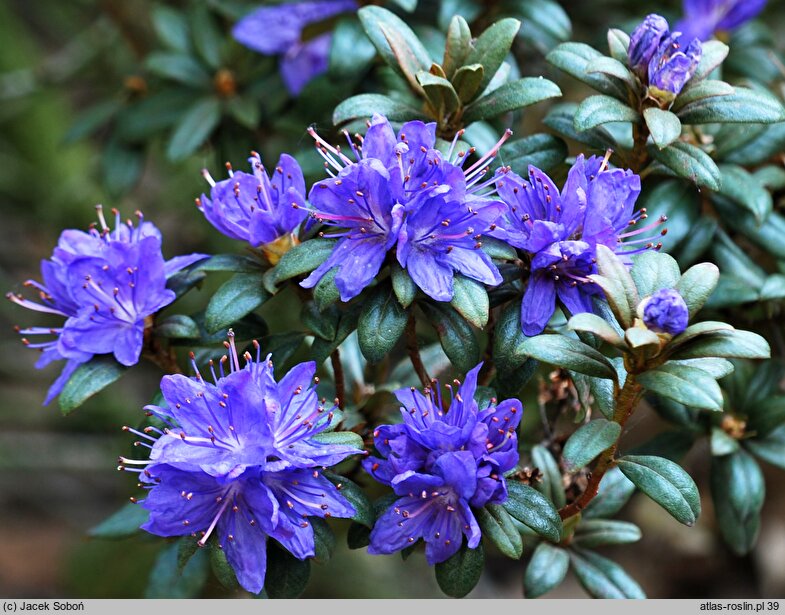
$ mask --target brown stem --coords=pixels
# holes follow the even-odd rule
[[[575,515],[585,508],[598,493],[600,482],[607,471],[613,467],[614,459],[618,446],[618,440],[602,453],[594,469],[584,492],[572,503],[562,508],[559,512],[561,518],[566,519]],[[636,382],[633,374],[628,374],[624,385],[615,396],[615,410],[613,419],[623,427],[632,414],[643,391],[643,387]]]
[[[630,167],[634,173],[639,174],[648,161],[648,153],[646,149],[646,143],[649,136],[649,132],[648,127],[644,124],[633,124],[633,134],[634,144],[630,162]]]
[[[339,350],[337,348],[330,354],[331,364],[333,368],[337,402],[340,409],[345,409],[345,397],[346,393],[345,388],[345,380],[343,367],[340,358]]]
[[[423,386],[427,388],[431,386],[431,380],[422,361],[417,340],[416,331],[416,322],[413,313],[410,311],[405,331],[405,335],[406,347],[413,367]]]
[[[495,373],[495,368],[493,360],[493,348],[495,333],[495,329],[496,321],[495,314],[492,310],[489,316],[489,320],[486,326],[488,331],[488,338],[483,358],[483,366],[479,374],[478,383],[481,386],[487,386],[491,381]]]

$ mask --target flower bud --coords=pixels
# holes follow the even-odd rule
[[[694,73],[701,59],[702,49],[700,41],[695,38],[684,48],[680,39],[682,33],[675,32],[662,41],[656,53],[650,60],[648,69],[649,81],[649,93],[660,100],[666,102],[671,102],[681,91],[684,86]]]
[[[666,288],[656,292],[642,303],[642,311],[644,324],[651,330],[660,333],[667,333],[674,336],[680,334],[686,329],[689,319],[689,310],[683,298],[676,290]]]
[[[646,78],[649,62],[656,53],[661,42],[669,33],[669,24],[662,16],[655,14],[650,14],[645,19],[631,34],[628,55],[629,66],[642,78]]]

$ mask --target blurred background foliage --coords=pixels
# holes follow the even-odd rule
[[[251,148],[270,161],[285,150],[298,158],[309,180],[321,178],[321,163],[305,130],[310,124],[329,136],[335,106],[353,93],[390,91],[399,77],[377,61],[354,16],[342,17],[337,24],[355,44],[334,52],[329,73],[310,82],[297,99],[288,94],[279,75],[275,58],[260,56],[230,39],[231,24],[258,4],[236,0],[151,2],[146,0],[0,1],[0,238],[0,281],[5,289],[17,289],[20,281],[38,274],[38,259],[48,256],[62,228],[84,228],[94,219],[93,205],[99,202],[128,214],[139,208],[163,230],[165,256],[199,250],[216,253],[237,251],[234,243],[212,230],[192,202],[206,188],[199,171],[208,167],[217,177],[226,160],[241,169]],[[0,415],[0,592],[4,596],[141,597],[162,542],[150,536],[103,542],[86,538],[86,531],[119,506],[132,488],[132,479],[115,475],[112,459],[131,448],[119,425],[140,423],[142,406],[156,393],[159,373],[144,365],[67,418],[39,405],[54,370],[37,371],[12,328],[21,315],[7,302],[0,310],[0,378],[3,392]],[[747,556],[737,557],[718,537],[713,514],[704,514],[695,529],[676,525],[649,500],[637,497],[621,516],[647,529],[635,549],[611,548],[608,553],[625,567],[651,597],[759,597],[785,594],[785,491],[769,487],[759,543]],[[545,62],[544,55],[561,41],[578,39],[604,51],[606,29],[616,26],[629,32],[647,11],[656,10],[675,21],[680,3],[613,0],[556,3],[521,0],[421,0],[411,15],[409,2],[386,3],[409,22],[435,57],[444,46],[444,31],[453,15],[462,14],[476,34],[501,17],[516,16],[524,23],[512,50],[520,76],[544,76],[559,83],[566,101],[581,101],[591,90]],[[438,597],[442,595],[422,558],[375,557],[345,548],[345,524],[335,523],[339,544],[331,565],[348,583],[328,578],[328,568],[315,565],[306,597]],[[726,68],[741,78],[754,78],[776,92],[783,82],[785,70],[756,70],[783,64],[769,47],[783,45],[770,34],[785,31],[785,2],[771,1],[764,16],[768,31],[753,23],[737,32]],[[489,552],[487,569],[473,597],[519,597],[524,568]],[[709,441],[702,439],[683,462],[700,486],[706,510],[711,510]],[[510,125],[518,137],[541,131],[548,105],[539,105],[492,123],[497,132]],[[281,293],[266,318],[271,332],[301,328],[292,294]],[[668,425],[657,413],[640,411],[628,427],[630,448]],[[531,394],[521,434],[535,433],[539,422],[536,397]],[[220,275],[209,278],[196,297],[188,297],[194,308],[223,281]],[[575,579],[568,579],[551,597],[584,596]],[[692,212],[673,230],[684,239],[698,212]],[[782,474],[765,465],[764,472],[769,486],[782,485]],[[205,595],[226,596],[228,591],[211,580]],[[722,237],[710,234],[706,248],[722,251]],[[724,307],[745,318],[745,307],[732,303]],[[765,310],[769,320],[779,314],[778,304]],[[581,151],[573,141],[569,153]],[[769,261],[772,272],[781,260]]]

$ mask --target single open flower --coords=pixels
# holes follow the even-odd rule
[[[217,546],[224,550],[240,584],[250,592],[259,593],[265,584],[267,539],[271,536],[300,560],[314,556],[315,544],[310,517],[351,517],[356,511],[321,470],[361,451],[349,446],[323,443],[313,438],[331,426],[333,412],[320,403],[314,386],[315,362],[298,364],[276,383],[270,358],[261,359],[258,343],[255,361],[247,353],[242,367],[231,334],[228,359],[220,363],[220,378],[213,369],[213,383],[204,380],[198,370],[195,379],[179,375],[165,376],[160,383],[165,405],[145,407],[149,414],[163,422],[164,428],[147,427],[143,432],[125,428],[141,438],[140,443],[151,449],[149,460],[120,459],[120,469],[139,473],[141,483],[148,491],[146,498],[137,502],[151,513],[142,529],[160,536],[192,535],[202,547],[214,533]],[[224,373],[224,362],[229,364],[230,373]]]

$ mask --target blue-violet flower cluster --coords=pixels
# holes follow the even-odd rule
[[[320,403],[314,386],[315,362],[298,364],[276,383],[270,356],[261,361],[258,343],[256,360],[246,353],[246,365],[241,368],[234,340],[230,334],[230,373],[225,374],[222,360],[219,377],[213,369],[213,383],[205,381],[199,373],[193,378],[177,375],[165,376],[160,383],[165,406],[146,406],[149,413],[164,422],[164,428],[148,427],[142,432],[127,428],[151,448],[149,460],[120,459],[121,469],[138,472],[148,496],[137,502],[151,513],[141,528],[158,536],[193,536],[201,547],[214,535],[216,547],[224,550],[241,586],[256,594],[264,588],[267,540],[270,536],[300,560],[313,556],[315,547],[311,517],[350,517],[356,512],[334,484],[323,475],[322,470],[362,451],[349,446],[320,442],[316,437],[330,426],[334,414]]]
[[[335,283],[344,302],[352,299],[374,279],[393,246],[397,260],[423,292],[437,301],[449,301],[453,295],[453,280],[455,272],[489,285],[498,285],[502,280],[500,273],[489,257],[480,249],[482,236],[488,233],[503,210],[503,204],[491,198],[494,179],[484,180],[490,162],[511,132],[507,132],[490,152],[464,170],[463,163],[474,150],[454,151],[462,130],[456,136],[446,155],[436,149],[436,124],[413,121],[403,125],[397,136],[386,118],[375,114],[360,147],[350,141],[354,161],[324,141],[311,129],[331,178],[315,183],[310,192],[311,216],[321,223],[338,227],[340,232],[323,236],[340,238],[330,257],[300,284],[307,288],[314,287],[329,270],[337,268]]]
[[[640,191],[640,178],[629,170],[607,168],[607,160],[595,156],[585,160],[580,154],[569,173],[561,193],[547,174],[530,165],[528,180],[504,167],[497,171],[497,190],[507,208],[497,222],[492,235],[531,254],[530,275],[522,303],[521,320],[523,333],[530,336],[541,333],[554,312],[557,297],[571,314],[593,311],[592,296],[602,292],[588,277],[596,272],[596,246],[601,243],[616,252],[626,264],[631,264],[630,256],[638,251],[662,246],[652,241],[667,231],[657,231],[655,235],[621,243],[626,239],[646,233],[662,222],[664,217],[651,225],[624,232],[628,228],[647,216],[644,209],[634,214],[634,206]]]
[[[677,24],[676,29],[682,32],[687,39],[697,38],[703,41],[710,39],[713,34],[732,31],[759,14],[766,5],[767,0],[683,0],[683,6],[684,18]]]
[[[628,55],[629,66],[638,74],[644,84],[648,86],[648,94],[667,105],[678,95],[694,73],[701,59],[702,47],[699,38],[686,36],[678,31],[671,32],[667,21],[659,15],[651,14],[631,33]]]
[[[281,55],[280,71],[285,85],[292,96],[297,96],[307,83],[327,71],[329,64],[329,56],[332,40],[332,33],[328,32],[316,36],[307,41],[303,41],[303,31],[308,25],[329,19],[340,14],[356,10],[358,3],[354,0],[314,0],[284,3],[279,5],[260,7],[239,21],[233,28],[232,35],[237,41],[253,50],[266,55]]]
[[[287,154],[282,154],[270,177],[263,166],[258,153],[252,152],[249,161],[253,173],[232,170],[231,165],[227,163],[229,178],[216,182],[206,169],[202,173],[211,187],[210,196],[202,195],[196,204],[211,224],[223,234],[231,238],[248,242],[253,247],[260,246],[274,264],[284,250],[295,242],[294,231],[308,214],[304,211],[306,187],[302,171],[296,160]]]
[[[103,215],[102,208],[97,206],[100,227],[93,226],[86,232],[74,229],[63,231],[51,258],[41,262],[42,283],[29,279],[24,285],[38,290],[39,302],[27,299],[21,294],[9,293],[6,297],[25,308],[66,318],[61,327],[31,327],[18,330],[27,346],[39,350],[42,354],[35,367],[42,368],[53,361],[66,360],[65,367],[48,391],[45,404],[59,394],[76,368],[96,355],[111,353],[123,365],[130,366],[138,361],[143,347],[144,331],[151,323],[152,315],[175,300],[175,293],[166,287],[167,277],[207,256],[200,254],[190,254],[165,261],[161,251],[161,233],[152,223],[144,221],[141,213],[137,212],[138,223],[122,222],[119,213],[115,211],[115,228],[110,230]],[[44,341],[32,343],[27,336],[55,337]]]
[[[379,426],[374,432],[374,444],[381,457],[370,457],[363,462],[364,469],[378,481],[392,487],[398,498],[378,519],[371,533],[368,553],[387,554],[404,549],[420,539],[424,539],[427,562],[432,565],[446,560],[459,550],[466,535],[469,548],[476,548],[481,540],[481,531],[472,509],[478,509],[488,504],[501,504],[507,499],[505,472],[515,467],[519,459],[516,430],[522,415],[522,404],[514,398],[497,404],[495,399],[481,409],[474,398],[481,364],[470,371],[445,411],[438,383],[424,395],[414,389],[401,389],[395,393],[401,405],[402,424]]]
[[[679,292],[671,288],[666,288],[657,291],[644,300],[642,307],[642,318],[645,325],[650,329],[659,333],[667,333],[671,335],[678,335],[686,329],[689,321],[689,310],[683,298]]]

